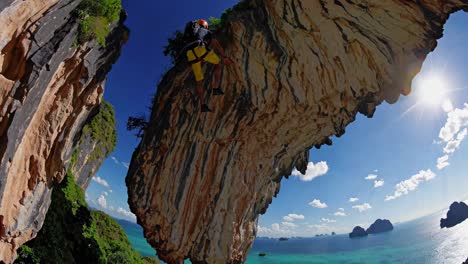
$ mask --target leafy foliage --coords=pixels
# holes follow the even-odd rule
[[[144,264],[148,263],[132,248],[124,231],[114,219],[102,212],[89,210],[85,201],[84,193],[74,181],[74,177],[69,169],[63,182],[53,188],[52,201],[43,226],[35,239],[22,246],[18,251],[19,256],[15,263],[27,264],[52,263],[97,263],[101,264],[128,263]]]
[[[99,146],[94,149],[93,153],[91,153],[88,161],[93,161],[100,158],[104,159],[114,150],[117,143],[116,123],[113,106],[107,102],[103,102],[100,107],[99,111],[83,129],[83,135],[90,135],[93,139]],[[102,152],[103,148],[106,153],[105,154]],[[73,161],[73,155],[72,158]]]
[[[186,44],[184,38],[184,33],[178,30],[177,30],[173,33],[173,37],[169,38],[168,39],[168,44],[164,47],[163,54],[166,56],[170,56],[173,63],[176,63],[176,61],[179,56],[179,52],[183,49]]]
[[[79,20],[78,42],[83,43],[95,38],[102,46],[106,46],[106,38],[110,31],[110,25],[118,21],[122,10],[121,0],[83,0],[75,12]]]
[[[92,211],[91,214],[93,220],[91,225],[87,231],[87,236],[92,236],[94,240],[96,240],[102,253],[101,258],[102,263],[143,263],[142,257],[132,248],[123,228],[116,221],[106,214],[99,211]]]
[[[73,176],[69,169],[67,175],[61,183],[55,187],[52,193],[52,201],[42,228],[35,239],[29,242],[21,248],[19,256],[15,263],[30,263],[31,258],[36,261],[32,263],[99,263],[100,256],[97,243],[93,239],[83,236],[83,232],[91,223],[91,216],[86,204],[83,191],[75,184]]]
[[[64,196],[63,198],[67,201],[67,205],[68,205],[67,209],[70,209],[73,215],[76,216],[77,213],[80,208],[87,208],[87,204],[85,200],[85,196],[83,191],[74,181],[74,177],[69,175],[72,175],[70,171],[69,171],[65,179],[66,188],[63,188],[62,191]]]
[[[145,130],[147,129],[148,125],[148,121],[147,121],[145,116],[143,115],[144,116],[134,117],[130,116],[128,119],[127,126],[127,130],[130,131],[136,130],[137,131],[135,135],[140,138],[142,138]]]
[[[219,18],[214,17],[210,17],[209,20],[210,21],[209,24],[211,29],[213,30],[217,29],[221,26],[222,22],[223,21]]]
[[[15,263],[22,264],[40,264],[40,258],[39,256],[35,254],[33,249],[25,245],[22,245],[18,250],[18,256],[20,256],[16,259]]]

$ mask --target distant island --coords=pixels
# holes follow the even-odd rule
[[[468,217],[468,205],[463,202],[455,202],[450,205],[449,211],[447,213],[447,218],[442,218],[440,221],[440,227],[443,228],[450,228],[459,224],[466,220]]]
[[[285,241],[289,240],[289,239],[285,237],[281,237],[280,236],[279,241]]]
[[[386,232],[393,230],[393,226],[391,222],[389,220],[385,219],[378,219],[365,231],[369,234],[375,234],[379,233]]]
[[[358,226],[357,225],[349,235],[350,238],[361,237],[367,236],[368,234],[362,227]]]
[[[366,230],[359,226],[356,226],[353,230],[349,235],[350,238],[367,236],[369,234],[376,234],[393,230],[393,226],[391,222],[389,220],[385,219],[378,219]]]

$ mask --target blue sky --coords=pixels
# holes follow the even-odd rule
[[[463,138],[468,117],[468,107],[464,108],[464,103],[468,101],[468,77],[466,73],[468,56],[464,49],[468,39],[468,35],[463,33],[468,22],[468,14],[457,13],[450,18],[443,37],[434,53],[426,61],[422,71],[414,81],[412,94],[393,105],[384,104],[378,107],[374,118],[370,119],[360,115],[355,122],[348,126],[343,137],[333,139],[333,146],[310,150],[310,161],[314,164],[308,172],[310,176],[321,175],[310,181],[302,181],[300,177],[293,176],[282,181],[281,191],[268,210],[259,220],[259,236],[307,236],[334,231],[341,233],[349,232],[356,224],[367,226],[377,218],[387,218],[394,222],[410,220],[447,207],[451,202],[468,198],[468,165],[466,161],[468,147]],[[170,65],[169,59],[163,56],[162,48],[173,31],[182,28],[187,20],[202,17],[218,16],[237,1],[180,1],[176,2],[136,1],[123,0],[123,4],[129,15],[126,23],[131,30],[131,38],[123,50],[122,56],[110,74],[104,98],[115,105],[119,139],[116,151],[105,162],[86,192],[89,204],[116,217],[132,220],[133,216],[128,211],[125,181],[127,166],[138,140],[125,127],[128,116],[146,113],[157,83]],[[449,165],[441,169],[437,167],[438,159],[447,155]],[[376,175],[376,179],[364,179],[371,174]],[[355,203],[350,202],[349,198],[359,198]],[[442,158],[438,165],[445,165]],[[429,91],[421,95],[421,89]],[[389,197],[394,199],[385,201]]]

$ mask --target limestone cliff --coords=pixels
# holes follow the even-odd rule
[[[134,153],[127,179],[130,206],[145,231],[145,237],[156,248],[161,259],[171,263],[181,263],[183,259],[190,258],[193,263],[243,263],[256,235],[258,216],[264,213],[279,189],[282,177],[289,175],[295,166],[302,172],[306,169],[309,148],[330,142],[329,137],[343,135],[348,124],[354,120],[358,112],[371,117],[377,106],[385,100],[390,103],[396,102],[401,94],[409,94],[411,81],[419,69],[427,54],[435,48],[449,14],[461,9],[468,11],[468,0],[381,0],[377,1],[337,0],[293,0],[289,1],[249,0],[230,14],[223,30],[217,36],[236,65],[224,68],[222,84],[226,96],[209,98],[215,113],[201,113],[192,107],[191,99],[185,91],[194,88],[192,73],[174,68],[167,73],[159,85],[149,125],[138,148]],[[207,76],[211,76],[211,68],[207,67]],[[211,88],[207,80],[204,86]]]
[[[115,148],[117,139],[116,124],[113,107],[109,102],[103,102],[95,109],[95,113],[91,114],[79,135],[79,139],[75,140],[76,144],[73,149],[72,157],[69,166],[73,175],[75,176],[77,184],[84,190],[87,188],[92,178],[105,160]]]
[[[35,236],[42,225],[50,203],[51,191],[54,182],[60,182],[65,174],[65,168],[70,160],[76,140],[89,116],[101,102],[107,73],[119,55],[121,47],[127,38],[128,31],[121,22],[113,26],[107,38],[105,48],[95,41],[77,42],[78,26],[77,17],[72,14],[81,1],[77,0],[8,0],[0,2],[0,187],[0,260],[10,263],[14,258],[18,247]]]

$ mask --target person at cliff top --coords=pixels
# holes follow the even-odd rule
[[[205,62],[210,63],[215,65],[213,83],[212,82],[213,91],[212,89],[213,95],[223,95],[224,93],[220,88],[220,81],[222,64],[229,65],[233,62],[229,58],[225,56],[224,50],[218,41],[213,37],[211,32],[208,29],[208,21],[201,19],[195,22],[189,22],[185,31],[190,31],[190,32],[196,40],[190,43],[184,48],[188,61],[192,68],[197,84],[197,91],[201,112],[211,112],[211,109],[204,102],[204,94],[203,85],[204,75],[202,69],[202,63]],[[214,48],[223,58],[223,63],[217,54],[209,48]]]

